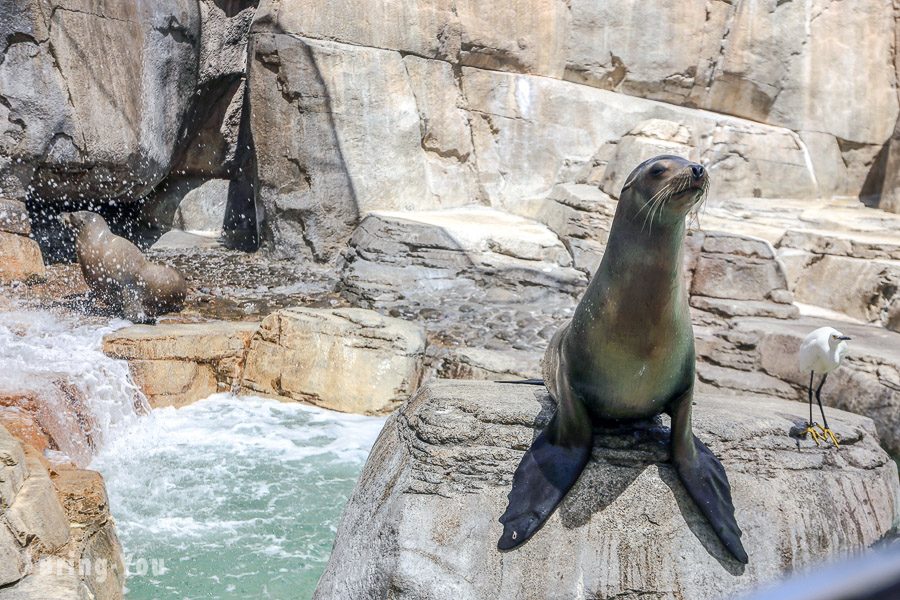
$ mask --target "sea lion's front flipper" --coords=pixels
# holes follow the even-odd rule
[[[146,313],[143,303],[142,295],[135,285],[128,285],[123,288],[122,293],[122,313],[125,319],[129,320],[136,324],[146,324],[154,322]]]
[[[522,459],[514,474],[512,488],[508,496],[508,507],[499,520],[505,527],[498,544],[499,550],[510,550],[526,542],[546,521],[581,474],[590,456],[592,447],[592,436],[589,418],[584,414],[577,414],[577,420],[563,404],[545,429],[540,433]],[[574,412],[581,413],[585,409],[578,403]]]
[[[734,515],[735,511],[731,496],[730,485],[723,465],[707,446],[692,433],[691,424],[692,393],[688,393],[676,406],[672,413],[672,447],[673,463],[680,478],[688,493],[712,527],[717,536],[732,556],[738,561],[744,564],[748,564],[748,556],[741,542],[742,533]]]

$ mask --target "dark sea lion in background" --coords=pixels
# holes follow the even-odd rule
[[[703,200],[708,189],[708,175],[702,166],[676,156],[658,156],[639,165],[629,176],[622,190],[603,259],[574,313],[572,320],[554,335],[545,354],[543,364],[544,383],[559,406],[547,427],[539,434],[515,471],[507,510],[500,519],[505,528],[497,548],[507,551],[527,541],[546,521],[585,468],[592,451],[594,423],[647,419],[665,412],[671,416],[671,458],[681,481],[728,551],[741,563],[749,561],[740,539],[742,533],[736,521],[726,471],[710,450],[691,431],[692,398],[695,375],[695,348],[683,268],[686,215]]]
[[[144,257],[139,248],[125,238],[113,234],[101,216],[88,210],[60,214],[60,221],[75,232],[76,254],[84,278],[93,293],[120,311],[125,318],[137,323],[148,322],[158,315],[182,309],[188,287],[184,278],[175,268],[150,262]]]

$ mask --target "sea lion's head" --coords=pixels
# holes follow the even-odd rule
[[[76,212],[66,212],[60,213],[59,218],[60,222],[66,227],[76,232],[76,233],[86,226],[90,225],[99,224],[106,226],[106,222],[99,214],[88,211],[78,211]]]
[[[708,173],[702,165],[674,155],[660,155],[645,161],[636,167],[627,178],[620,195],[620,202],[626,202],[631,218],[645,224],[683,222],[684,217],[704,199],[709,187]]]

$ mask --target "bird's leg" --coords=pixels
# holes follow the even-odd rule
[[[820,444],[819,439],[821,435],[816,428],[817,426],[813,420],[813,392],[814,372],[811,371],[808,389],[809,409],[810,414],[806,429],[804,430],[803,434],[805,437],[808,433],[818,447]]]
[[[816,390],[815,394],[823,419],[824,426],[820,426],[823,438],[828,439],[833,443],[836,448],[839,448],[839,444],[833,431],[828,426],[820,395],[828,374],[824,374],[820,383]]]

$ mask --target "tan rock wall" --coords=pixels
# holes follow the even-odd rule
[[[422,378],[425,343],[425,332],[420,326],[363,309],[315,309],[295,308],[280,311],[266,318],[251,342],[241,383],[243,389],[252,392],[282,396],[345,412],[380,414],[390,412],[414,392]]]
[[[41,454],[29,445],[25,447],[0,426],[0,456],[2,460],[0,493],[0,585],[4,586],[3,596],[26,600],[50,598],[65,598],[114,600],[122,598],[125,573],[122,552],[109,511],[109,503],[100,473],[78,469],[70,465],[49,466]]]
[[[247,347],[251,337],[258,328],[258,323],[222,322],[191,324],[164,324],[153,326],[135,326],[123,329],[104,337],[104,353],[112,357],[128,360],[132,375],[152,406],[183,406],[218,392],[230,391],[239,380]]]
[[[555,185],[591,181],[611,161],[622,169],[662,147],[634,130],[647,119],[665,119],[687,128],[689,137],[673,150],[706,162],[714,174],[715,197],[812,198],[860,194],[879,173],[878,153],[892,134],[899,110],[894,56],[895,42],[894,8],[889,0],[876,0],[858,8],[838,1],[725,3],[709,0],[595,3],[586,0],[526,2],[451,3],[443,0],[410,0],[376,3],[348,0],[326,6],[272,0],[261,4],[252,37],[277,41],[252,55],[264,63],[272,45],[304,49],[307,67],[278,60],[278,86],[297,107],[286,112],[287,122],[315,118],[329,158],[322,160],[304,150],[285,155],[280,144],[262,151],[260,163],[284,159],[311,177],[312,190],[302,201],[278,189],[289,184],[280,173],[260,177],[264,188],[273,188],[269,205],[295,206],[314,213],[293,241],[297,248],[312,244],[321,259],[324,247],[344,243],[348,224],[372,210],[432,208],[463,203],[485,203],[518,213],[516,203],[546,196]],[[280,100],[270,93],[271,107],[258,102],[251,123],[259,139],[286,134],[269,130]],[[336,188],[315,174],[324,167],[342,182]],[[617,195],[621,174],[605,183],[605,192]],[[318,216],[325,206],[340,207],[332,220]],[[309,140],[302,126],[294,126],[294,136]],[[311,209],[311,197],[327,201]],[[466,113],[467,127],[458,117],[460,108]],[[396,64],[406,62],[407,79]],[[471,155],[465,132],[471,130]],[[288,223],[297,218],[280,212]],[[843,40],[866,40],[848,46]],[[364,117],[347,120],[347,112]]]

